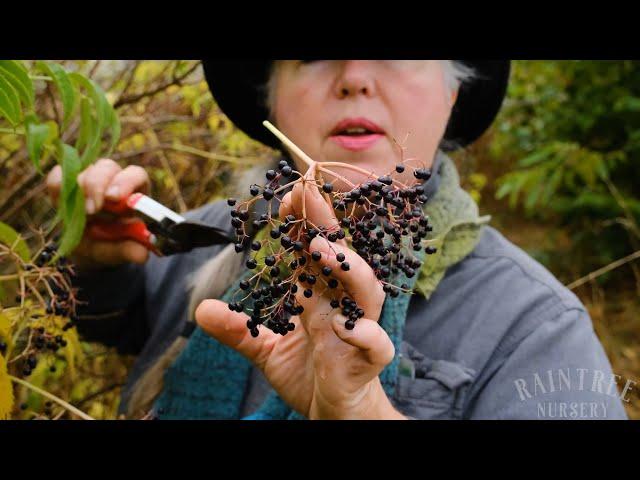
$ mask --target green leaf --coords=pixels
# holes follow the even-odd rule
[[[552,146],[542,149],[539,151],[523,158],[518,161],[518,166],[521,167],[526,168],[540,163],[547,159],[553,150],[553,144]]]
[[[92,117],[90,100],[84,97],[80,101],[81,122],[78,137],[75,144],[76,151],[81,151],[90,141],[93,142],[92,133],[95,123]]]
[[[27,149],[29,156],[37,171],[42,174],[40,163],[43,147],[45,143],[50,137],[53,132],[51,126],[48,124],[39,124],[37,117],[33,114],[29,114],[25,119],[25,128]]]
[[[17,91],[22,102],[24,104],[30,109],[33,107],[35,96],[33,83],[29,77],[27,72],[23,65],[18,61],[12,60],[0,60],[0,74],[4,75],[7,81],[12,84]]]
[[[19,97],[18,93],[12,85],[6,80],[4,76],[0,75],[0,116],[4,116],[13,127],[19,124],[21,117],[21,111]]]
[[[96,83],[76,72],[73,72],[69,74],[70,79],[77,85],[82,88],[84,88],[93,102],[97,115],[97,123],[103,128],[109,120],[111,107],[102,89]]]
[[[60,240],[58,251],[55,257],[65,256],[72,252],[81,241],[86,223],[85,200],[84,194],[77,185],[67,200],[67,204],[66,208],[68,220],[64,223],[64,230]]]
[[[509,194],[513,187],[511,183],[507,181],[503,181],[500,185],[498,189],[495,194],[495,198],[499,200],[506,196],[508,194]]]
[[[61,203],[62,218],[65,223],[69,220],[68,213],[65,207],[72,197],[77,186],[77,177],[81,170],[81,165],[78,153],[76,149],[69,145],[58,142],[57,146],[58,156],[58,160],[62,167],[62,182],[60,199]]]
[[[119,122],[117,127],[118,131],[113,131],[114,125],[111,120],[115,114],[102,89],[93,81],[75,72],[68,74],[72,80],[79,88],[83,88],[88,94],[93,104],[96,113],[96,117],[90,129],[91,134],[87,139],[87,144],[81,156],[81,164],[84,169],[97,158],[100,152],[101,144],[101,139],[105,128],[108,122],[112,129],[112,144],[115,132],[119,135]]]
[[[543,190],[544,185],[541,183],[537,183],[529,192],[526,198],[524,203],[525,209],[530,213],[536,205],[541,194]]]
[[[63,222],[63,231],[58,250],[57,256],[63,256],[69,254],[78,244],[82,237],[86,221],[85,206],[85,199],[82,191],[77,182],[77,177],[81,170],[81,162],[77,150],[73,147],[58,141],[57,149],[58,155],[58,159],[62,166],[62,184],[59,209],[60,209]]]
[[[62,129],[66,128],[75,109],[77,99],[76,90],[67,73],[60,65],[53,63],[46,63],[42,61],[36,62],[36,66],[50,76],[51,76],[61,97],[64,112]]]
[[[0,242],[8,246],[19,255],[24,262],[29,262],[31,255],[28,247],[26,243],[19,233],[15,231],[12,227],[0,221]]]

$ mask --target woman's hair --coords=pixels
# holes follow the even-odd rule
[[[461,85],[472,81],[476,76],[475,70],[460,61],[454,60],[441,60],[442,64],[446,83],[450,90],[455,90],[459,89]]]

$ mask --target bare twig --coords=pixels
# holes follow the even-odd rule
[[[124,105],[138,102],[140,99],[154,96],[159,93],[174,85],[180,86],[183,80],[196,70],[200,64],[200,62],[196,62],[192,67],[182,74],[178,76],[174,76],[171,80],[165,82],[150,90],[142,92],[138,94],[128,95],[118,99],[115,103],[114,108],[119,108]]]
[[[137,70],[141,62],[136,60],[135,63],[131,69],[129,70],[127,79],[123,88],[114,104],[118,103],[127,93],[133,82],[134,77]]]
[[[42,181],[42,177],[35,169],[31,174],[26,177],[3,201],[0,205],[0,220],[7,221],[9,216],[6,212],[14,211],[14,205],[18,202],[19,198],[23,196],[25,191],[27,191],[38,183]],[[50,158],[41,166],[42,170],[46,172],[49,168],[53,166],[55,162],[54,158]]]
[[[101,63],[101,60],[96,60],[94,65],[92,67],[87,76],[92,79],[93,79],[94,76]]]
[[[567,289],[568,288],[572,290],[598,277],[623,265],[630,262],[640,258],[640,250],[639,250],[625,257],[611,263],[606,266],[594,271],[587,275],[567,285]]]
[[[117,388],[119,388],[125,385],[124,383],[115,383],[107,386],[87,396],[76,403],[76,405],[80,406],[92,400]]]
[[[241,165],[248,163],[256,163],[263,162],[265,159],[258,157],[238,157],[215,153],[179,144],[158,143],[159,144],[128,152],[113,154],[111,158],[115,160],[122,160],[135,157],[143,154],[156,152],[159,150],[172,150],[191,154],[212,160]]]
[[[172,169],[169,161],[162,148],[158,149],[159,156],[162,166],[170,177],[173,190],[180,209],[180,214],[188,210],[187,206],[180,190],[178,181]],[[148,124],[147,132],[151,138],[152,144],[157,147],[161,144],[155,131],[152,126]]]
[[[55,402],[67,410],[73,413],[79,417],[85,420],[94,420],[93,418],[75,407],[56,396],[28,382],[16,377],[9,375],[9,378],[14,382],[26,387],[47,398]]]

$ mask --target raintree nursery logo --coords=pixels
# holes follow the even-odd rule
[[[608,419],[608,409],[611,404],[611,398],[618,398],[624,402],[629,402],[628,394],[638,382],[630,379],[625,380],[619,375],[586,368],[563,368],[542,372],[536,372],[525,378],[518,378],[513,382],[520,401],[525,402],[535,402],[538,419]],[[574,394],[568,395],[569,391]]]

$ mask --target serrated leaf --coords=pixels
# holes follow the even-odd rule
[[[52,133],[51,125],[47,123],[43,124],[39,123],[37,117],[31,113],[25,119],[25,129],[27,149],[30,158],[37,171],[41,174],[40,161],[44,144],[49,140]]]
[[[12,84],[17,91],[23,104],[25,104],[29,109],[33,107],[35,96],[33,83],[29,77],[27,72],[23,65],[19,62],[14,60],[0,60],[0,74],[4,75],[7,80]]]
[[[19,124],[21,117],[21,111],[18,92],[15,89],[5,78],[6,77],[0,75],[0,116],[4,116],[13,127]]]
[[[18,232],[8,225],[6,223],[0,222],[0,242],[10,247],[13,251],[17,253],[24,262],[30,262],[30,251],[25,241]]]
[[[69,73],[69,78],[78,86],[82,88],[86,91],[93,102],[97,115],[97,122],[102,128],[106,125],[109,119],[111,106],[108,101],[101,87],[91,80],[76,72]]]
[[[42,61],[36,62],[36,66],[47,74],[52,78],[60,96],[63,106],[63,120],[62,129],[64,130],[68,124],[75,109],[77,99],[76,90],[67,73],[64,68],[57,64],[53,63],[46,63]]]
[[[527,168],[540,163],[547,159],[554,149],[554,145],[544,148],[539,151],[527,156],[523,158],[518,161],[518,166],[520,167]]]
[[[85,199],[83,192],[78,186],[73,191],[66,203],[67,221],[64,226],[64,230],[60,242],[59,248],[56,257],[65,256],[72,252],[80,242],[82,238],[86,222]]]
[[[495,194],[495,198],[499,200],[503,198],[505,196],[511,191],[512,187],[511,183],[504,181],[506,182],[502,182],[502,183],[498,189]]]
[[[86,168],[89,164],[93,163],[100,153],[101,147],[101,141],[105,128],[109,127],[111,132],[111,144],[109,151],[114,147],[118,140],[120,135],[120,124],[112,107],[109,103],[103,90],[93,81],[75,72],[69,75],[72,80],[79,88],[83,88],[88,94],[91,99],[96,113],[96,117],[91,130],[91,134],[87,139],[86,147],[82,153],[81,158],[82,167]]]
[[[527,211],[531,212],[536,205],[541,194],[543,190],[543,183],[539,183],[533,187],[529,192],[525,200],[524,206]]]
[[[77,177],[81,170],[81,163],[77,150],[69,145],[58,142],[58,160],[62,166],[62,183],[60,199],[60,209],[63,222],[63,231],[58,251],[56,257],[68,255],[77,246],[82,237],[86,220],[85,206],[85,200],[84,195],[77,182]]]
[[[69,145],[59,142],[57,143],[57,153],[58,161],[61,165],[62,169],[62,181],[60,199],[60,210],[62,214],[62,219],[65,224],[69,220],[67,208],[74,194],[74,190],[78,188],[77,177],[81,170],[81,165],[77,150]]]
[[[94,121],[91,112],[91,104],[89,99],[83,97],[80,103],[81,121],[79,133],[75,145],[76,151],[81,151],[88,143],[92,137],[92,132],[94,125]]]

